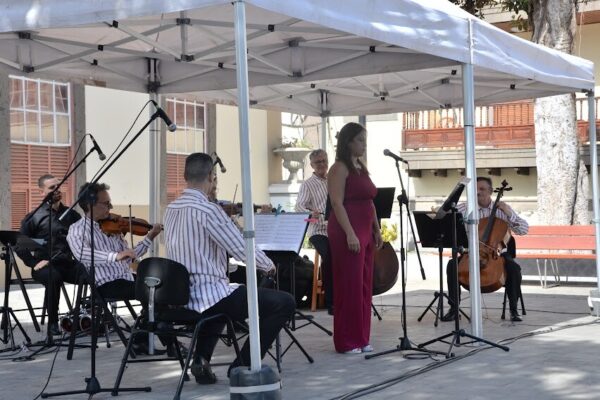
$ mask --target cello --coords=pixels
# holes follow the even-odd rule
[[[480,219],[478,227],[479,233],[479,249],[480,285],[482,293],[490,293],[496,291],[504,285],[506,279],[505,272],[505,261],[501,254],[502,251],[506,246],[507,241],[510,236],[509,228],[507,222],[497,218],[496,215],[498,204],[505,191],[509,191],[513,188],[507,187],[509,183],[505,180],[501,183],[501,187],[494,190],[497,194],[490,216],[485,218]],[[461,258],[458,265],[458,281],[464,288],[469,289],[469,256],[467,252]]]

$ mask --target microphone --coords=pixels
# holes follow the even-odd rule
[[[219,164],[220,169],[221,173],[225,173],[226,171],[226,169],[222,162],[222,161],[219,156],[215,153],[214,152],[215,158],[216,156],[215,161],[213,165],[218,164]]]
[[[171,132],[172,132],[176,131],[177,127],[168,116],[161,107],[159,107],[157,103],[153,100],[151,100],[157,111],[158,117],[160,117],[164,122],[167,125],[167,129]]]
[[[408,164],[408,162],[401,157],[395,154],[388,149],[385,149],[383,152],[384,156],[388,156],[394,159],[398,162],[402,162],[406,164]]]
[[[106,159],[106,156],[102,151],[92,134],[89,134],[89,138],[90,137],[92,141],[94,146],[93,149],[95,149],[98,154],[100,160],[103,161]]]

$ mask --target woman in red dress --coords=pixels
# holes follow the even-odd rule
[[[334,290],[334,343],[336,351],[341,353],[354,354],[372,351],[370,343],[370,332],[374,249],[382,246],[382,240],[373,202],[376,192],[376,188],[369,177],[367,169],[360,159],[366,152],[366,130],[362,125],[355,123],[348,123],[339,131],[335,162],[328,173],[328,191],[332,207],[332,212],[328,222],[328,234],[331,250]]]

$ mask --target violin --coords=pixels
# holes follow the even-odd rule
[[[499,202],[505,191],[509,191],[513,189],[508,187],[508,183],[505,179],[501,184],[501,188],[496,188],[497,197],[493,205],[490,217],[482,218],[479,222],[479,240],[480,278],[480,287],[482,293],[490,293],[496,291],[504,285],[505,281],[505,260],[501,255],[504,248],[506,248],[510,233],[508,225],[506,222],[496,217],[496,212]],[[466,253],[460,260],[458,267],[458,279],[461,285],[469,290],[469,257]]]
[[[148,233],[154,227],[145,220],[140,218],[130,217],[123,217],[117,214],[111,213],[108,218],[100,220],[98,222],[102,231],[107,234],[124,234],[131,233],[138,236],[146,236]]]

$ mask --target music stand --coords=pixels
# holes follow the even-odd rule
[[[308,225],[309,213],[297,213],[288,212],[284,213],[263,213],[255,214],[256,247],[264,251],[267,256],[275,263],[278,271],[284,266],[291,268],[291,291],[295,301],[295,271],[294,262],[300,251]],[[281,370],[281,359],[293,344],[297,345],[310,363],[314,362],[313,358],[308,354],[292,332],[311,323],[331,336],[332,332],[313,320],[312,316],[308,316],[297,310],[291,320],[291,326],[287,325],[283,328],[292,341],[285,350],[282,351],[278,334],[276,341],[276,361],[279,372]],[[305,321],[303,326],[295,327],[296,316]],[[279,272],[276,282],[276,289],[279,290]]]
[[[436,218],[436,214],[424,211],[415,211],[413,213],[419,235],[421,247],[430,248],[437,248],[439,257],[439,291],[434,292],[434,297],[418,319],[419,323],[429,310],[436,315],[434,325],[437,328],[438,322],[444,314],[443,300],[445,296],[450,304],[450,299],[443,289],[443,248],[452,248],[452,223],[451,214],[444,215],[441,219]],[[457,246],[467,247],[468,242],[466,232],[462,220],[462,214],[457,213]],[[468,319],[470,318],[459,308],[457,309]],[[437,301],[437,306],[435,311],[433,311],[433,306]]]
[[[379,225],[381,225],[381,218],[390,218],[391,216],[394,199],[395,187],[383,187],[381,188],[377,188],[377,193],[373,201],[375,207],[377,218]],[[372,309],[375,316],[376,316],[381,322],[382,318],[378,311],[372,302]],[[397,279],[397,274],[396,279],[392,285],[396,283]]]
[[[451,230],[452,240],[452,261],[455,267],[456,280],[454,304],[459,305],[458,294],[460,288],[458,278],[458,236],[457,215],[461,215],[457,211],[456,204],[466,184],[471,179],[464,177],[455,187],[442,206],[438,211],[437,216],[441,217],[446,213],[450,212],[452,228]],[[454,316],[455,327],[454,331],[423,343],[419,344],[417,348],[421,348],[437,341],[441,341],[446,343],[445,339],[452,337],[449,348],[446,354],[446,359],[455,356],[452,352],[453,347],[461,345],[460,338],[465,336],[473,340],[471,342],[481,342],[508,352],[509,348],[468,333],[464,329],[460,329],[459,314],[457,311]]]
[[[31,340],[25,331],[9,304],[9,298],[11,275],[14,260],[14,254],[13,247],[17,246],[21,249],[30,251],[42,248],[40,244],[26,236],[16,231],[0,231],[0,242],[4,246],[6,251],[0,257],[4,260],[5,266],[5,289],[3,306],[0,309],[2,316],[2,320],[0,324],[2,332],[1,342],[7,344],[10,340],[10,347],[5,349],[0,350],[0,352],[17,350],[19,347],[15,345],[13,333],[15,326],[19,328],[26,341],[27,345],[31,345]],[[11,317],[14,321],[15,325],[11,322]]]

